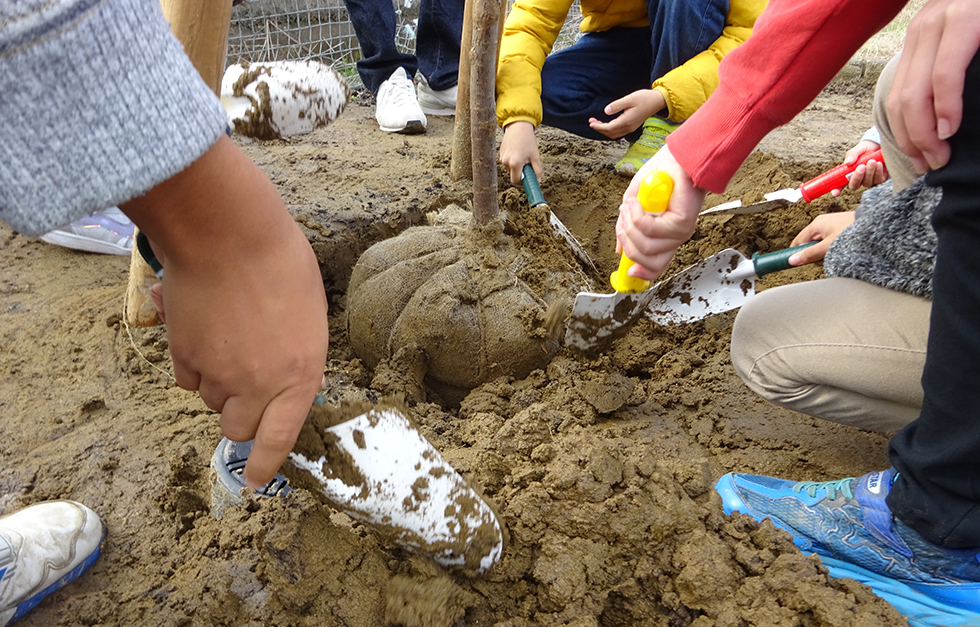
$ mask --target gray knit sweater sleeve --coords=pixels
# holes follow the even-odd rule
[[[0,0],[0,217],[18,231],[28,235],[41,234],[90,213],[131,199],[184,169],[217,142],[228,122],[219,100],[199,76],[166,23],[157,0]]]

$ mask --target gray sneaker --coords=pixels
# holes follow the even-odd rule
[[[82,218],[68,225],[42,235],[40,239],[48,243],[79,250],[96,253],[122,255],[130,255],[132,251],[134,228],[133,223],[118,208],[113,207]]]
[[[390,78],[381,84],[377,96],[376,118],[382,131],[409,134],[425,133],[427,121],[425,115],[419,105],[414,84],[403,68],[399,66]]]
[[[72,582],[98,559],[106,532],[102,521],[91,509],[72,501],[50,501],[31,506],[0,519],[0,627],[8,625],[22,616],[49,594]]]
[[[419,74],[417,89],[418,102],[423,112],[428,115],[445,116],[451,116],[455,115],[457,96],[457,86],[455,85],[447,89],[438,91],[432,90],[424,76]]]

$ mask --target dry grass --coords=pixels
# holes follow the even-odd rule
[[[885,62],[901,49],[904,41],[905,31],[910,20],[928,0],[911,0],[899,14],[886,26],[863,46],[854,57],[855,61]]]

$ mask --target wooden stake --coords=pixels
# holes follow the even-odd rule
[[[464,17],[461,38],[460,60],[458,73],[457,96],[451,163],[451,179],[455,181],[472,178],[472,152],[470,134],[470,67],[473,27],[473,0],[465,0],[464,9]]]
[[[162,10],[175,35],[182,44],[193,65],[216,94],[220,94],[220,83],[223,76],[232,4],[230,0],[161,0]],[[125,314],[127,323],[131,326],[142,327],[152,326],[161,323],[149,296],[149,289],[156,281],[153,271],[142,258],[134,245],[131,260]]]
[[[500,0],[475,0],[473,15],[473,42],[471,60],[471,91],[470,96],[473,191],[473,214],[479,224],[485,224],[498,215],[499,207],[497,188],[497,171],[495,155],[496,120],[495,103],[495,78],[497,54],[498,26],[501,11]]]

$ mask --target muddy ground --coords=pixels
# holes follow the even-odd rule
[[[747,390],[731,369],[728,350],[734,312],[682,327],[664,329],[644,320],[598,359],[584,359],[566,351],[522,380],[498,379],[469,393],[458,406],[417,399],[410,412],[426,437],[494,503],[511,537],[500,565],[476,579],[433,566],[336,512],[305,491],[228,510],[221,521],[209,515],[210,456],[220,437],[217,416],[172,380],[165,328],[127,329],[121,321],[129,259],[73,252],[21,236],[0,225],[0,408],[0,513],[56,497],[76,499],[99,511],[110,530],[102,558],[81,580],[41,602],[19,625],[176,626],[180,625],[495,626],[886,626],[906,624],[891,607],[854,582],[829,580],[816,558],[798,552],[784,533],[724,514],[711,488],[716,477],[732,469],[815,481],[857,475],[885,467],[888,435],[831,424],[770,406]],[[390,135],[377,130],[370,101],[356,99],[336,124],[306,137],[261,143],[237,139],[277,184],[317,251],[331,304],[331,347],[327,398],[368,401],[386,392],[391,378],[377,377],[353,355],[345,331],[345,290],[355,259],[371,244],[424,221],[425,213],[470,199],[468,183],[449,180],[452,118],[433,118],[424,136]],[[797,121],[771,135],[734,180],[730,196],[748,196],[798,183],[835,164],[870,124],[871,80],[856,78],[835,82]],[[611,171],[626,144],[588,142],[551,129],[539,134],[546,168],[542,191],[554,210],[598,260],[606,276],[616,260],[612,250],[615,212],[627,181]],[[815,214],[852,208],[858,197],[847,195],[764,215],[704,218],[693,241],[682,249],[673,270],[731,246],[747,253],[783,248]],[[768,276],[759,288],[821,277],[819,266]],[[520,206],[521,193],[500,177],[501,199]]]

